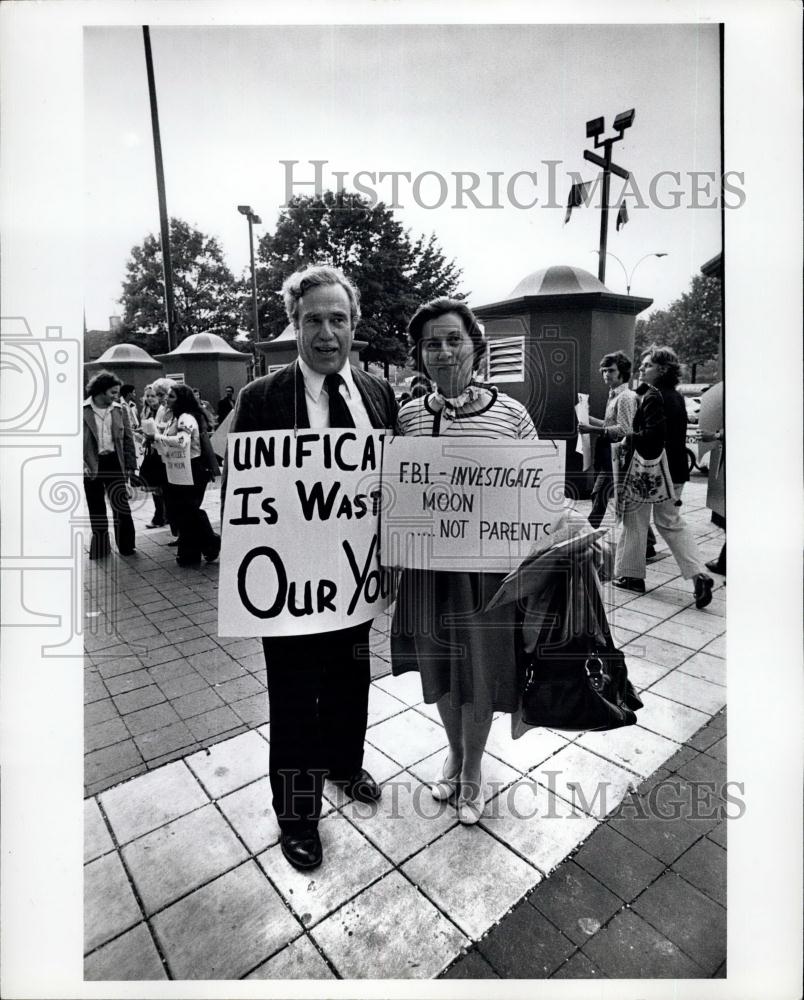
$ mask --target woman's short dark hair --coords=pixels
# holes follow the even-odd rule
[[[106,392],[109,388],[122,385],[122,381],[114,374],[106,370],[102,370],[95,375],[90,381],[87,386],[87,396],[92,397]]]
[[[474,349],[473,371],[477,369],[484,355],[486,347],[486,340],[475,316],[469,307],[462,301],[446,297],[440,297],[429,302],[419,308],[410,321],[407,329],[411,344],[410,353],[417,371],[426,372],[422,357],[421,344],[424,326],[427,322],[449,313],[455,313],[460,316],[465,330],[472,342]]]
[[[632,370],[632,361],[625,353],[619,351],[604,355],[600,362],[601,369],[610,367],[616,365],[622,382],[629,382]]]
[[[206,417],[199,405],[192,388],[186,385],[178,384],[171,388],[176,397],[175,403],[170,407],[174,417],[178,418],[181,414],[188,413],[195,417],[201,430],[208,429],[208,425]]]
[[[650,356],[652,363],[665,366],[665,372],[659,376],[654,384],[659,387],[674,387],[679,383],[681,367],[676,353],[671,347],[651,345],[642,356]]]

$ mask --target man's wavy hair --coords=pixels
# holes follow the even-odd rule
[[[345,291],[350,303],[351,328],[353,332],[361,316],[359,293],[357,289],[339,268],[329,265],[310,265],[290,275],[283,284],[281,291],[288,319],[297,330],[299,325],[299,301],[304,294],[314,288],[326,285],[340,285]]]
[[[652,345],[643,353],[642,357],[649,356],[654,364],[665,366],[665,370],[657,379],[655,386],[662,388],[671,388],[676,386],[680,381],[681,366],[675,351],[669,347]]]
[[[88,398],[104,393],[110,388],[117,386],[122,386],[122,380],[108,370],[100,370],[90,381],[87,386],[86,394]]]
[[[599,368],[604,369],[616,364],[622,383],[628,383],[631,377],[632,367],[632,361],[622,350],[604,355],[600,362]]]

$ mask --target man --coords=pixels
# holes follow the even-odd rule
[[[207,430],[211,433],[218,424],[210,403],[206,400],[201,398],[200,390],[194,387],[192,390],[200,408],[207,420]]]
[[[108,494],[112,510],[115,539],[120,555],[131,555],[135,550],[135,532],[127,495],[127,477],[136,471],[136,454],[133,435],[126,406],[119,401],[121,380],[108,371],[101,371],[89,382],[83,415],[84,488],[92,531],[89,559],[106,558],[110,551],[107,514],[104,493]]]
[[[683,485],[690,479],[686,455],[687,416],[684,401],[674,387],[678,384],[680,367],[677,356],[671,348],[653,346],[643,356],[639,371],[641,382],[637,392],[640,402],[634,418],[631,432],[625,436],[628,461],[635,450],[646,459],[658,458],[664,450],[676,497],[680,498]],[[619,588],[645,594],[645,543],[652,510],[656,527],[667,543],[684,578],[693,580],[696,609],[704,609],[712,600],[713,579],[706,574],[693,534],[679,513],[677,502],[666,500],[654,503],[638,503],[623,512],[621,532],[616,552],[614,585]]]
[[[123,384],[120,390],[120,397],[127,408],[130,422],[132,429],[138,429],[140,424],[139,415],[136,398],[136,386],[130,384]]]
[[[234,407],[234,387],[228,384],[225,388],[225,396],[219,401],[217,409],[217,416],[219,425],[225,420]]]
[[[270,773],[274,809],[280,826],[282,852],[293,867],[307,871],[320,865],[323,851],[317,830],[325,775],[343,786],[348,795],[361,801],[376,801],[381,793],[375,781],[362,767],[370,675],[368,648],[370,621],[356,627],[320,634],[264,639],[271,724]],[[299,359],[274,374],[254,380],[240,392],[230,432],[331,427],[396,428],[397,406],[390,385],[349,365],[349,355],[360,314],[358,292],[338,268],[322,265],[309,267],[288,277],[282,289],[287,315],[296,330]]]
[[[603,356],[600,362],[600,374],[609,391],[604,420],[590,416],[588,424],[579,424],[579,430],[583,433],[595,433],[594,460],[595,480],[592,492],[592,508],[588,519],[593,528],[599,527],[605,515],[609,500],[612,494],[612,472],[611,441],[631,431],[634,416],[637,406],[637,396],[629,387],[632,366],[630,358],[621,351]]]

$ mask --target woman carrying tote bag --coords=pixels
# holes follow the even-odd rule
[[[625,501],[615,563],[615,586],[644,594],[646,570],[645,553],[648,528],[652,512],[655,526],[668,545],[684,579],[694,581],[695,606],[699,609],[706,607],[712,600],[713,579],[707,575],[694,537],[679,511],[681,491],[689,476],[686,454],[687,417],[684,401],[675,388],[679,380],[680,367],[676,353],[670,348],[652,346],[643,356],[639,371],[641,383],[636,393],[640,398],[631,433],[625,436],[621,467],[629,472],[635,455],[651,462],[665,456],[672,487],[657,494],[663,498],[652,502],[648,493],[641,501]]]

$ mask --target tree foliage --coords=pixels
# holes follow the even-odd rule
[[[721,297],[721,284],[718,278],[695,275],[688,290],[665,310],[657,310],[646,320],[638,320],[636,324],[634,353],[637,358],[652,344],[672,347],[678,355],[681,362],[693,369],[717,358],[722,320]]]
[[[204,332],[217,334],[231,344],[237,335],[240,318],[238,284],[224,260],[222,251],[216,239],[207,235],[180,219],[170,218],[170,243],[177,328],[176,344],[190,334]],[[167,326],[161,243],[155,234],[148,234],[142,243],[132,248],[126,269],[120,301],[123,307],[122,327],[117,340],[137,344],[152,353],[167,351]]]
[[[433,235],[414,240],[383,203],[375,205],[355,193],[328,191],[319,196],[295,196],[281,212],[274,233],[263,236],[258,245],[258,291],[262,337],[277,336],[288,325],[279,289],[286,277],[306,264],[328,263],[341,268],[360,290],[362,318],[356,337],[370,342],[362,360],[400,364],[406,359],[405,325],[422,302],[439,295],[456,295],[461,273],[455,262],[446,258]]]

